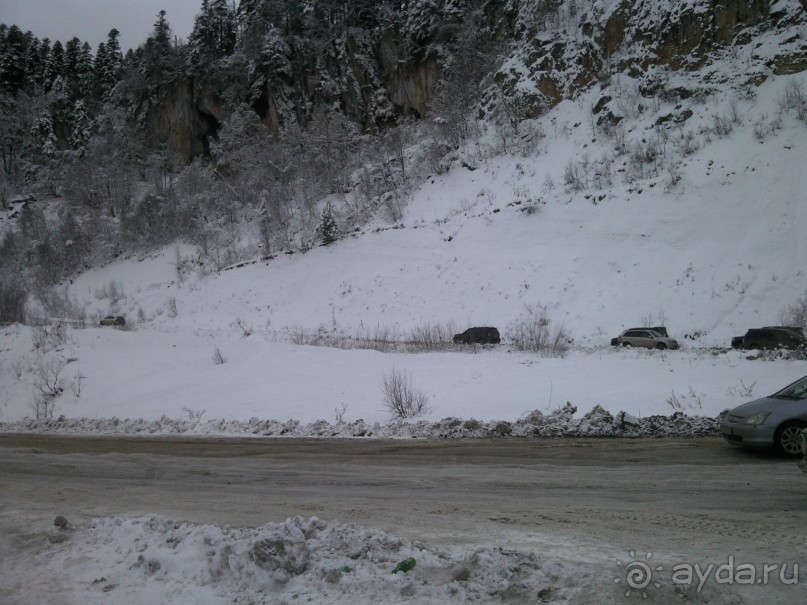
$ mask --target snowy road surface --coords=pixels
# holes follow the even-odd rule
[[[644,591],[655,602],[680,602],[680,592],[693,602],[758,603],[806,602],[807,578],[800,567],[807,569],[807,483],[794,461],[732,449],[718,439],[455,440],[427,441],[118,438],[5,435],[0,436],[0,563],[4,586],[0,588],[0,602],[27,604],[48,591],[30,580],[33,556],[24,554],[25,549],[55,548],[43,539],[59,513],[70,520],[76,540],[95,518],[155,515],[183,523],[252,528],[297,516],[381,530],[432,549],[462,552],[485,546],[535,553],[543,561],[561,565],[550,602],[629,602]],[[629,566],[646,566],[654,573],[651,584],[629,586]],[[58,568],[48,572],[48,585],[70,583],[70,577],[59,578]],[[786,567],[782,578],[776,570],[761,582],[763,565]],[[521,594],[511,602],[541,602],[542,597]],[[506,595],[498,594],[493,601],[510,602]],[[680,586],[671,586],[674,569]],[[395,602],[408,602],[403,591]]]

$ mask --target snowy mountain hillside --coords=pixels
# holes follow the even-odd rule
[[[804,5],[785,0],[737,11],[697,0],[675,12],[658,2],[577,4],[559,1],[537,16],[519,8],[507,27],[527,27],[524,40],[514,35],[503,63],[473,77],[486,83],[466,107],[468,85],[449,96],[467,46],[443,47],[432,22],[422,69],[428,71],[430,51],[447,61],[432,113],[373,137],[348,140],[349,128],[333,116],[274,137],[249,107],[241,106],[221,123],[208,160],[173,170],[163,155],[140,166],[99,133],[93,153],[109,148],[109,165],[94,166],[87,155],[71,165],[67,184],[49,185],[4,213],[2,256],[11,294],[30,293],[26,311],[32,319],[70,320],[65,327],[4,327],[0,349],[0,421],[16,423],[25,419],[185,419],[198,432],[229,431],[218,421],[246,422],[234,430],[268,434],[301,432],[296,426],[254,428],[260,421],[310,423],[332,421],[341,428],[311,429],[314,434],[402,434],[380,426],[397,417],[385,404],[383,386],[393,372],[412,383],[424,404],[412,417],[435,423],[449,417],[489,422],[533,419],[534,413],[578,416],[627,413],[638,418],[675,412],[712,417],[747,398],[764,394],[805,374],[805,361],[725,350],[749,328],[802,321],[791,310],[807,308],[807,173],[807,74],[801,62],[805,45]],[[649,352],[614,350],[609,341],[627,327],[664,324],[682,351]],[[451,336],[471,326],[496,326],[503,345],[484,349],[453,347]],[[543,331],[555,350],[526,352],[518,336],[528,328]],[[125,316],[125,330],[97,327],[107,314]],[[325,215],[336,242],[320,246]]]
[[[180,602],[219,603],[621,603],[631,597],[651,602],[786,603],[803,591],[803,480],[794,461],[733,450],[717,436],[724,411],[776,391],[807,373],[803,350],[735,350],[730,340],[757,326],[807,324],[807,0],[686,0],[410,1],[326,2],[205,0],[188,44],[174,42],[163,10],[147,43],[123,58],[114,28],[93,61],[88,45],[81,65],[51,60],[63,47],[0,23],[0,414],[6,500],[0,508],[0,599],[11,604]],[[624,328],[663,325],[681,348],[615,347],[610,343]],[[456,344],[451,337],[472,326],[497,327],[501,344]],[[676,570],[695,566],[699,583],[683,582]],[[73,435],[101,435],[102,448]],[[515,455],[493,449],[527,446]]]
[[[665,155],[649,163],[614,149],[614,139],[592,125],[590,108],[601,91],[564,103],[530,126],[532,141],[514,150],[499,149],[495,131],[463,149],[448,172],[430,175],[412,195],[400,221],[392,225],[382,219],[327,246],[245,262],[212,273],[200,266],[194,246],[170,246],[159,252],[121,260],[78,276],[63,291],[92,327],[106,314],[125,315],[128,329],[69,329],[64,339],[44,337],[36,329],[6,328],[3,337],[2,421],[17,422],[23,418],[186,419],[157,426],[75,424],[65,430],[230,432],[266,434],[443,435],[450,423],[412,431],[378,426],[395,418],[383,401],[382,380],[397,368],[429,401],[417,419],[435,422],[448,417],[510,423],[533,413],[576,415],[575,423],[559,430],[580,434],[580,418],[599,405],[613,417],[623,411],[638,418],[676,413],[711,416],[755,396],[766,394],[806,373],[804,360],[759,361],[744,352],[719,352],[747,328],[778,323],[782,311],[807,291],[803,230],[807,224],[805,156],[807,129],[784,101],[790,91],[807,87],[805,75],[772,77],[741,99],[730,86],[698,106],[685,125],[663,135],[648,112],[623,120],[627,146],[656,141]],[[388,352],[345,350],[372,340],[408,341],[414,331],[442,331],[447,338],[471,325],[497,325],[504,341],[496,350],[461,349],[412,355],[404,345],[389,344]],[[571,349],[555,358],[513,350],[513,329],[537,318],[566,333]],[[616,350],[608,344],[624,327],[664,323],[684,349],[666,353]],[[736,110],[729,130],[715,132],[714,118]],[[37,407],[44,389],[57,395],[44,410]]]
[[[731,337],[755,326],[776,324],[784,307],[796,301],[807,289],[805,229],[807,225],[807,176],[803,170],[807,144],[807,128],[792,113],[778,109],[789,88],[807,88],[807,76],[776,77],[758,87],[753,98],[738,98],[730,87],[713,96],[685,125],[663,131],[654,126],[656,113],[623,122],[627,146],[653,143],[665,148],[662,156],[644,166],[645,177],[634,174],[636,159],[613,149],[614,140],[592,125],[590,107],[601,91],[562,104],[532,126],[533,137],[542,132],[531,153],[496,152],[494,135],[467,149],[446,175],[431,175],[413,195],[399,224],[391,226],[382,220],[330,246],[240,266],[202,277],[194,271],[180,280],[174,267],[179,259],[192,262],[195,252],[188,247],[166,249],[164,261],[120,262],[78,277],[67,290],[95,318],[115,311],[162,328],[227,329],[239,320],[256,329],[276,332],[340,328],[350,334],[380,326],[404,333],[423,324],[494,325],[504,332],[530,308],[545,307],[554,325],[561,324],[578,345],[601,346],[626,326],[665,323],[675,336],[695,346],[728,346]],[[126,296],[115,304],[101,294],[109,283],[119,281]],[[714,116],[730,116],[731,132],[714,133]],[[176,300],[176,314],[165,309],[171,299]]]

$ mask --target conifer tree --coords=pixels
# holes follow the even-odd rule
[[[91,47],[88,42],[84,42],[79,51],[76,69],[78,88],[78,93],[86,99],[90,99],[93,93],[94,87],[93,58]]]
[[[234,11],[230,7],[227,0],[212,0],[210,8],[216,56],[219,57],[226,56],[232,53],[235,47],[236,39],[236,16]]]
[[[105,82],[105,76],[108,72],[108,56],[105,42],[101,42],[98,46],[96,52],[93,65],[93,77],[96,89],[100,98],[105,98],[109,90]]]
[[[194,26],[189,38],[189,43],[192,48],[192,58],[195,63],[204,63],[211,46],[211,34],[210,11],[209,0],[203,0],[199,14],[195,17]]]
[[[26,67],[28,63],[28,57],[30,50],[29,41],[24,33],[15,25],[11,25],[6,33],[2,50],[0,54],[0,83],[9,93],[13,94],[24,86],[26,75]]]
[[[323,210],[319,230],[320,237],[323,245],[326,246],[335,242],[338,238],[338,228],[331,204],[328,202]]]
[[[109,31],[106,44],[107,60],[107,66],[108,72],[105,76],[106,80],[114,86],[119,79],[123,62],[123,58],[120,47],[119,36],[121,32],[114,28]]]
[[[41,152],[45,157],[51,158],[56,155],[57,149],[56,137],[54,131],[52,118],[50,112],[46,109],[41,114],[39,118],[33,126],[32,133],[38,144]]]
[[[292,69],[290,59],[292,52],[285,40],[281,32],[274,25],[269,25],[263,39],[263,45],[261,51],[261,72],[271,79],[275,79],[279,76],[291,77]]]
[[[106,41],[99,44],[95,59],[94,69],[93,69],[97,87],[101,97],[105,98],[118,82],[121,72],[123,60],[118,39],[119,35],[119,31],[113,28],[109,33]]]
[[[149,38],[160,51],[167,52],[170,48],[170,35],[171,29],[166,17],[166,11],[162,10],[158,12],[157,20],[154,24],[153,31]]]
[[[72,96],[80,91],[78,71],[81,48],[81,41],[76,37],[74,37],[65,44],[64,67],[64,78],[67,84],[69,93]]]
[[[42,40],[35,43],[28,53],[29,58],[26,76],[26,82],[25,89],[33,94],[42,94],[46,89],[46,71],[50,59],[51,49],[51,42],[47,37]]]
[[[90,137],[90,121],[87,115],[83,101],[77,100],[73,108],[72,122],[70,143],[72,148],[77,151],[82,156],[86,150],[86,144]]]
[[[147,87],[155,87],[175,76],[175,68],[179,67],[175,61],[177,54],[171,44],[171,29],[166,17],[165,10],[158,12],[158,17],[151,34],[144,45],[138,49],[137,60],[139,71]]]
[[[236,40],[236,29],[237,25],[235,12],[231,9],[226,0],[203,0],[201,10],[196,18],[193,31],[189,39],[191,50],[192,61],[198,65],[204,65],[210,62],[230,55],[234,51]]]
[[[50,91],[57,79],[64,75],[65,57],[64,48],[61,42],[57,40],[52,46],[45,70],[45,89]]]

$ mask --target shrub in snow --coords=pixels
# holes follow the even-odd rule
[[[216,365],[221,365],[225,363],[226,359],[221,351],[219,347],[215,347],[212,358]]]
[[[798,119],[807,123],[807,93],[803,84],[795,80],[789,82],[784,93],[780,99],[779,103],[782,113],[793,110]]]
[[[444,324],[435,324],[427,323],[413,327],[407,342],[407,351],[412,352],[419,352],[443,350],[451,348],[453,335],[456,331],[456,327],[454,323]]]
[[[60,322],[56,322],[50,325],[44,325],[35,327],[32,332],[32,341],[34,349],[44,353],[50,350],[66,345],[69,341],[66,325]]]
[[[570,338],[563,326],[552,329],[550,319],[545,308],[541,306],[525,305],[525,310],[520,317],[509,326],[506,333],[508,339],[517,350],[537,352],[546,357],[552,357],[563,358],[568,354]]]
[[[48,317],[62,318],[71,320],[70,323],[73,327],[84,328],[86,324],[86,311],[75,297],[70,297],[66,288],[62,289],[55,287],[47,287],[41,286],[36,288],[35,294],[45,312]]]
[[[40,356],[33,367],[35,393],[31,405],[37,419],[49,419],[53,417],[56,405],[55,400],[64,390],[61,374],[66,362],[62,357]]]
[[[410,374],[394,369],[383,376],[383,389],[386,406],[396,418],[403,419],[415,417],[423,414],[428,411],[428,395],[413,387]]]
[[[784,308],[779,314],[780,325],[799,327],[803,329],[807,327],[807,291],[805,294],[794,303]]]

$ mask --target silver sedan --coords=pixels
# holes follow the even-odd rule
[[[675,339],[667,337],[652,329],[634,329],[624,330],[619,336],[612,341],[613,345],[627,347],[636,346],[645,348],[662,350],[667,349],[679,349],[679,343]]]
[[[772,395],[745,404],[731,410],[724,416],[721,425],[721,433],[728,443],[739,446],[752,447],[773,447],[784,455],[794,457],[802,455],[801,431],[807,427],[807,375]]]

